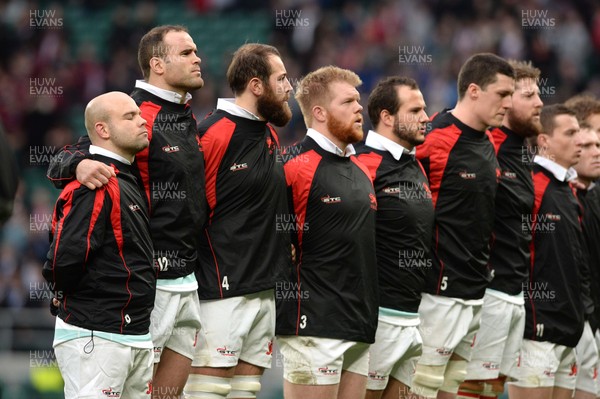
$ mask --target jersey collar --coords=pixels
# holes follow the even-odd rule
[[[185,97],[178,93],[168,90],[157,87],[146,82],[142,80],[137,80],[135,86],[137,88],[143,89],[160,98],[167,101],[179,104],[184,104],[190,101],[192,97],[190,93],[186,93]]]
[[[547,158],[537,155],[534,158],[534,163],[538,164],[549,171],[560,181],[564,182],[573,180],[577,177],[577,173],[574,168],[571,167],[567,169],[563,167],[555,162]]]
[[[376,132],[373,130],[369,130],[365,144],[367,146],[378,150],[390,152],[393,157],[398,161],[400,160],[403,154],[411,155],[414,156],[416,151],[415,147],[410,151],[401,145]]]
[[[348,144],[345,150],[343,151],[334,143],[329,139],[319,132],[314,129],[308,128],[306,136],[311,138],[324,150],[331,153],[341,157],[348,157],[355,154],[356,152],[352,144]]]

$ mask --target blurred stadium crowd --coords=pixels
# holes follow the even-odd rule
[[[324,65],[332,64],[355,71],[364,82],[361,88],[363,102],[378,79],[390,75],[409,75],[417,80],[427,101],[429,114],[454,105],[456,100],[456,77],[461,64],[473,53],[489,51],[509,59],[531,60],[543,73],[539,83],[543,101],[548,104],[560,102],[577,93],[586,91],[600,98],[600,3],[596,0],[406,0],[385,1],[299,0],[264,1],[258,0],[174,0],[136,1],[126,5],[111,1],[92,0],[36,1],[0,0],[0,118],[18,160],[21,180],[13,215],[0,232],[0,309],[46,308],[47,299],[40,271],[48,248],[48,229],[57,192],[44,177],[48,162],[57,149],[84,134],[83,109],[88,100],[101,93],[114,90],[130,93],[140,76],[136,51],[140,37],[153,26],[161,24],[182,24],[188,27],[199,49],[205,87],[194,94],[192,107],[199,120],[212,110],[218,97],[232,97],[224,77],[232,52],[244,42],[261,42],[275,45],[281,53],[293,86],[306,73]],[[298,107],[293,102],[294,119],[279,133],[286,145],[303,137],[304,126]],[[8,350],[27,350],[13,345]]]

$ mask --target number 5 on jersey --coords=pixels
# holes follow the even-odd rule
[[[440,290],[445,291],[447,289],[448,283],[448,276],[443,276],[441,282],[440,286]]]

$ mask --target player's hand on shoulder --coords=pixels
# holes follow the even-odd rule
[[[85,159],[78,164],[76,170],[76,177],[79,182],[87,187],[91,190],[94,190],[108,184],[109,179],[116,176],[113,168],[101,162],[89,159]]]

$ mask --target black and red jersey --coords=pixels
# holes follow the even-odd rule
[[[147,206],[135,177],[131,174],[130,167],[114,159],[99,154],[92,157],[114,167],[117,177],[110,179],[108,185],[93,191],[75,181],[68,184],[62,192],[55,206],[50,234],[51,244],[42,275],[51,283],[61,304],[58,315],[65,323],[88,329],[120,334],[143,335],[149,332],[150,316],[154,303],[156,280],[152,262],[152,249]]]
[[[573,191],[566,179],[560,180],[549,170],[539,165],[537,156],[533,167],[534,179],[535,200],[533,212],[525,218],[531,226],[532,240],[530,246],[531,258],[528,283],[525,292],[526,323],[524,337],[531,340],[546,341],[570,347],[576,347],[583,332],[584,315],[581,291],[580,271],[584,255],[582,247],[583,237],[580,219],[581,209]]]
[[[276,291],[277,309],[276,335],[297,335],[330,338],[370,343],[374,342],[378,313],[377,272],[375,246],[375,215],[377,203],[369,172],[354,156],[346,157],[336,155],[323,149],[310,137],[306,137],[299,145],[292,148],[290,152],[292,158],[285,163],[286,178],[292,204],[292,219],[299,228],[291,230],[297,250],[298,263],[295,268],[290,268],[287,278],[282,285],[282,292]]]
[[[366,145],[357,145],[358,160],[368,168],[373,180],[377,201],[376,224],[376,242],[380,306],[405,312],[417,313],[427,272],[431,269],[432,263],[430,251],[434,219],[434,211],[431,193],[427,179],[418,160],[408,153],[403,154],[398,161],[389,151],[375,149]]]
[[[583,208],[583,217],[582,222],[583,234],[585,242],[584,249],[586,253],[586,261],[581,271],[582,289],[585,316],[589,318],[593,328],[599,328],[600,316],[600,203],[599,186],[595,186],[588,190],[581,189],[576,191],[579,201]]]
[[[487,264],[489,257],[490,241],[494,219],[494,210],[499,168],[491,138],[489,133],[475,130],[461,122],[449,112],[437,114],[432,123],[432,129],[426,136],[424,144],[417,147],[417,157],[421,162],[428,177],[435,211],[435,222],[433,236],[433,264],[432,271],[427,278],[425,291],[431,294],[466,299],[478,299],[483,297],[491,277]]]
[[[189,105],[176,103],[163,99],[143,89],[137,88],[130,94],[141,110],[142,117],[146,120],[150,143],[149,147],[137,154],[135,160],[136,174],[141,182],[149,205],[151,232],[155,251],[154,256],[158,279],[175,279],[189,275],[195,271],[197,259],[197,240],[206,220],[206,202],[204,188],[204,160],[200,147],[195,118]],[[73,179],[75,168],[81,160],[89,156],[89,140],[87,136],[82,138],[78,144],[65,147],[60,154],[50,165],[47,176],[60,188]]]
[[[287,212],[286,186],[282,158],[277,134],[266,121],[254,120],[230,114],[224,110],[218,109],[198,125],[205,159],[206,187],[209,215],[206,227],[200,234],[199,256],[201,265],[197,273],[200,299],[215,299],[243,295],[275,288],[275,282],[280,280],[283,272],[291,263],[289,235],[277,231],[278,218]]]
[[[530,257],[529,247],[531,240],[531,231],[523,216],[530,214],[534,203],[534,192],[531,165],[526,145],[523,138],[505,126],[491,130],[497,157],[501,172],[496,198],[494,226],[489,265],[494,277],[488,287],[511,295],[520,295],[527,280]]]

